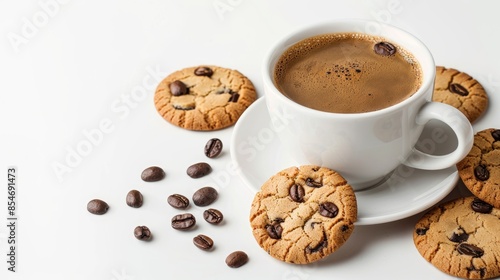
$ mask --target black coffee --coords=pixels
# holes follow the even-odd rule
[[[401,102],[415,93],[420,88],[422,77],[422,71],[419,64],[409,52],[383,38],[359,33],[339,33],[320,35],[303,40],[293,45],[282,54],[275,67],[274,74],[274,81],[280,92],[292,100],[307,107],[322,111],[338,113],[357,113],[374,111],[388,107]]]

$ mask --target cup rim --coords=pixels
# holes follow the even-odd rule
[[[434,59],[430,51],[422,41],[412,34],[400,28],[390,24],[370,20],[360,19],[339,19],[314,24],[303,27],[284,36],[274,43],[268,51],[262,64],[262,71],[264,87],[266,88],[265,95],[271,94],[277,97],[280,101],[301,111],[320,116],[334,116],[338,118],[354,119],[358,118],[373,117],[399,110],[404,107],[425,95],[428,89],[433,90],[435,73],[436,72]],[[363,33],[374,36],[380,36],[395,42],[411,53],[416,56],[413,50],[420,49],[422,54],[417,60],[419,62],[422,72],[422,83],[417,91],[409,97],[398,103],[388,107],[374,111],[355,113],[339,113],[323,111],[310,108],[295,102],[280,92],[275,85],[273,79],[273,73],[276,61],[287,48],[303,39],[323,34],[332,33],[342,33],[349,32]],[[365,27],[370,24],[375,24],[379,26],[384,30],[388,30],[397,35],[389,36],[363,31],[355,30],[355,28],[364,25]],[[338,24],[350,25],[343,31],[325,31]],[[425,69],[421,62],[424,57],[428,62]],[[399,40],[408,40],[403,43]],[[317,30],[326,30],[321,32]],[[405,39],[399,39],[400,36]]]

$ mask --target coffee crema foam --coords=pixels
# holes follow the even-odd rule
[[[337,33],[316,36],[305,39],[289,47],[281,56],[276,64],[274,71],[274,81],[279,91],[290,99],[307,107],[322,111],[338,113],[360,113],[374,111],[392,106],[408,98],[418,90],[422,82],[422,71],[419,64],[412,54],[395,44],[381,37],[358,33]],[[389,42],[397,48],[394,55],[386,56],[375,54],[374,45],[380,42]]]

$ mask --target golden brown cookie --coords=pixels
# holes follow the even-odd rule
[[[254,236],[259,245],[274,258],[290,263],[303,264],[314,262],[327,256],[342,246],[352,233],[357,216],[357,206],[354,191],[344,178],[334,171],[316,166],[308,165],[299,167],[293,167],[280,171],[263,184],[259,192],[255,196],[251,207],[250,221]]]
[[[485,90],[480,83],[467,74],[451,68],[446,68],[441,66],[437,66],[433,97],[433,101],[444,103],[453,106],[462,112],[468,119],[472,123],[481,115],[486,111],[488,104],[488,97]]]
[[[413,234],[414,244],[421,255],[428,261],[443,272],[456,277],[471,279],[485,279],[500,276],[500,210],[472,196],[450,201],[435,207],[425,214],[416,224]]]
[[[477,132],[474,138],[474,143],[472,148],[468,155],[456,165],[460,176],[466,187],[476,196],[497,208],[500,208],[500,129],[490,128]]]
[[[233,125],[248,106],[257,99],[257,94],[251,81],[238,71],[216,66],[200,66],[182,69],[171,74],[161,81],[156,90],[154,100],[156,109],[165,120],[177,126],[191,130],[218,130]]]

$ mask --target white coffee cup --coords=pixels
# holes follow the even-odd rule
[[[470,123],[461,112],[449,105],[431,101],[434,86],[435,66],[431,53],[423,43],[412,35],[394,26],[363,20],[338,20],[308,27],[293,33],[275,44],[265,58],[262,71],[266,104],[273,124],[284,150],[295,160],[298,165],[311,164],[328,167],[339,172],[357,191],[375,185],[386,177],[397,167],[402,164],[418,169],[435,170],[447,168],[454,165],[468,154],[473,144],[473,131]],[[397,104],[377,111],[345,114],[320,111],[309,108],[294,102],[279,91],[273,81],[274,67],[283,52],[292,45],[306,38],[321,34],[342,32],[355,32],[384,37],[410,52],[420,64],[423,75],[422,84],[419,90],[409,98]],[[419,151],[415,147],[426,123],[431,120],[439,120],[448,125],[456,135],[458,144],[455,150],[445,155],[432,155]],[[288,120],[285,126],[281,121],[284,117]],[[380,28],[368,28],[375,25]]]

